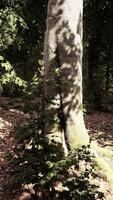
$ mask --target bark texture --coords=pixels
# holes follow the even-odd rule
[[[72,149],[77,147],[79,145],[85,145],[89,143],[89,137],[86,130],[84,123],[82,107],[82,22],[83,0],[49,0],[47,20],[45,37],[44,56],[44,60],[45,70],[44,74],[45,82],[45,91],[47,98],[51,96],[51,103],[48,103],[48,107],[46,104],[46,110],[48,118],[54,119],[53,125],[48,124],[48,131],[51,131],[53,137],[56,137],[59,142],[63,141],[64,145],[68,143],[68,148]]]

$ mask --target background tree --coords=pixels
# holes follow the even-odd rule
[[[88,99],[85,99],[89,101],[89,105],[91,105],[98,110],[101,109],[106,106],[113,103],[112,98],[112,87],[113,83],[112,74],[112,46],[113,42],[112,39],[112,35],[111,37],[113,26],[111,25],[112,23],[112,18],[113,20],[112,13],[113,5],[111,1],[110,0],[106,1],[99,1],[93,0],[92,2],[86,1],[84,1],[84,40],[86,55],[85,53],[84,59],[88,59],[86,63],[83,63],[87,65],[87,66],[84,71],[84,76],[86,77],[85,81],[87,82],[87,86],[85,83],[85,85],[87,89],[84,90],[84,94],[88,94],[89,95],[84,95],[84,97],[88,96]],[[87,70],[87,76],[85,75]]]

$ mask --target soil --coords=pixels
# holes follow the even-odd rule
[[[15,183],[13,176],[10,175],[13,170],[11,165],[7,158],[9,154],[9,152],[12,153],[16,143],[15,136],[15,129],[17,124],[19,123],[23,123],[23,121],[27,118],[27,114],[17,109],[15,109],[11,106],[9,106],[9,103],[10,99],[8,98],[1,97],[0,100],[0,153],[0,200],[26,200],[30,199],[30,194],[25,192],[21,193],[18,188],[13,182]],[[113,114],[111,113],[94,112],[94,113],[85,116],[85,120],[86,126],[90,135],[92,139],[93,140],[97,141],[100,145],[110,149],[113,149]],[[107,200],[113,200],[113,188],[110,184],[103,180],[101,180],[100,183],[100,189],[105,193]],[[112,167],[113,165],[112,161],[111,161]]]

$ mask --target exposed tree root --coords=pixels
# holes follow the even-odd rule
[[[95,150],[93,151],[97,151],[99,155],[101,155],[105,156],[109,158],[113,158],[113,151],[107,149],[99,146],[96,142],[91,142],[91,148]]]
[[[100,173],[103,178],[107,179],[108,182],[112,185],[113,185],[113,170],[110,166],[108,162],[105,160],[103,159],[105,158],[102,158],[96,155],[95,158],[95,160],[97,164],[99,170],[101,170]]]
[[[102,177],[106,179],[107,179],[108,182],[112,185],[113,185],[113,170],[110,166],[109,162],[107,162],[108,157],[109,158],[112,159],[113,157],[113,152],[107,149],[100,147],[94,142],[92,142],[91,145],[91,149],[94,154],[94,161],[95,161],[97,166],[97,170],[99,170]]]

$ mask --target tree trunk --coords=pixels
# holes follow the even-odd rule
[[[47,97],[51,98],[51,102],[46,103],[46,109],[47,117],[53,120],[53,123],[47,123],[46,131],[50,132],[51,131],[54,138],[56,137],[59,142],[63,141],[64,147],[66,144],[69,149],[77,148],[80,145],[87,145],[89,142],[89,137],[84,124],[83,114],[82,107],[82,22],[83,0],[49,0],[48,9],[47,22],[46,27],[44,53],[44,61],[45,69],[44,73],[45,85],[45,93]]]

